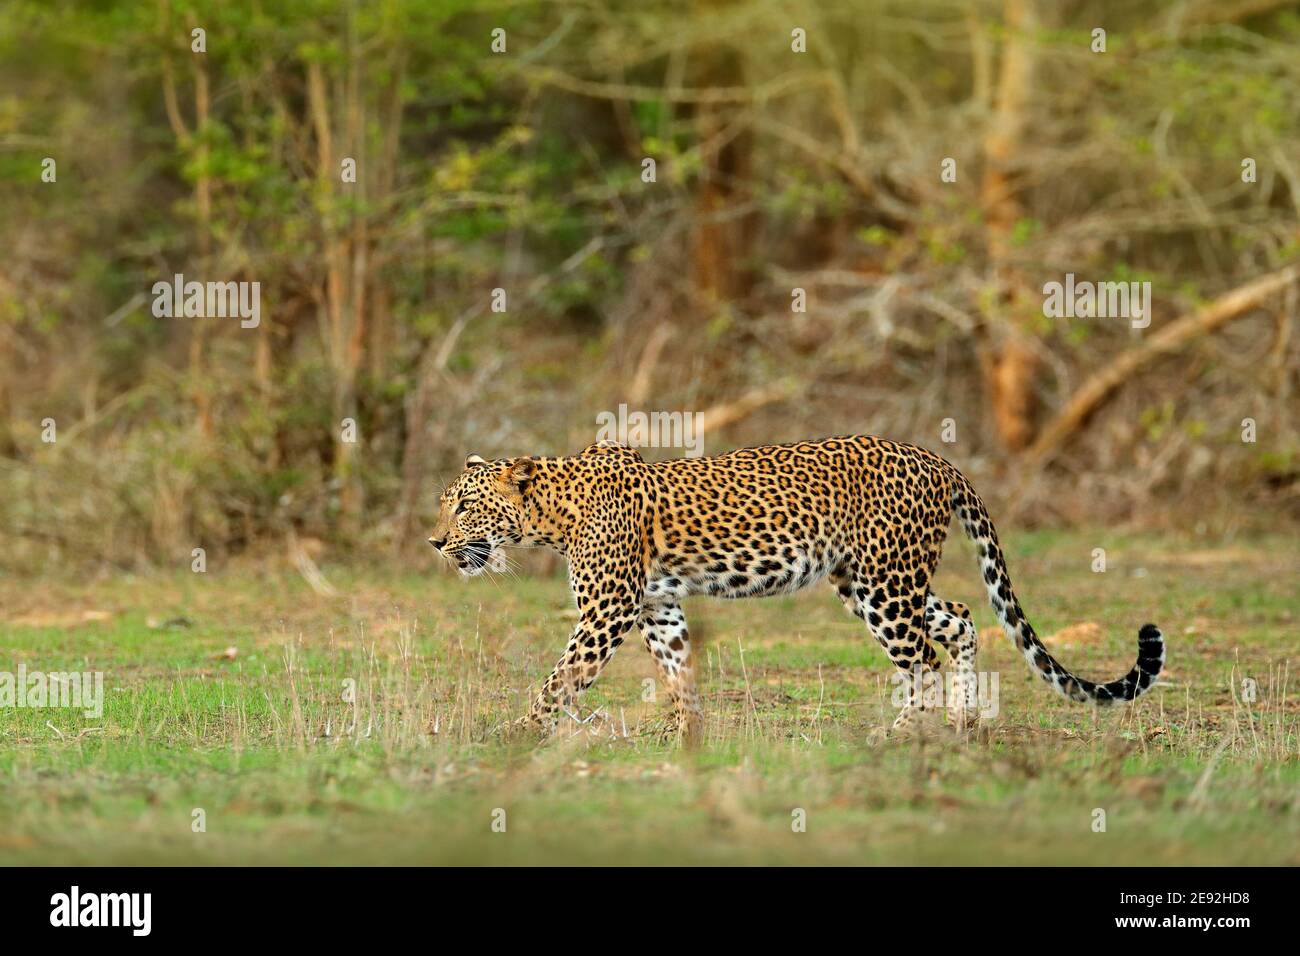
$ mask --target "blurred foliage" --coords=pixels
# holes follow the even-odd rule
[[[1154,283],[1157,326],[1263,272],[1300,258],[1300,15],[1292,3],[1037,3],[1033,81],[1010,174],[1019,208],[995,271],[983,169],[1006,31],[1001,2],[829,2],[795,10],[773,0],[702,0],[627,5],[434,1],[6,0],[0,11],[0,457],[6,560],[186,561],[191,547],[240,550],[293,530],[339,541],[403,543],[467,450],[493,455],[570,452],[593,438],[595,413],[623,402],[644,363],[651,390],[631,397],[647,407],[707,409],[782,377],[802,383],[795,400],[766,405],[709,440],[708,447],[866,430],[935,445],[942,417],[963,423],[953,457],[976,473],[1015,468],[991,426],[980,366],[1010,322],[1043,360],[1033,387],[1041,418],[1134,337],[1125,322],[1046,320],[990,280],[1005,270],[1030,293],[1063,274]],[[1048,474],[1029,514],[1067,521],[1150,513],[1150,495],[1202,502],[1201,488],[1224,488],[1226,505],[1296,508],[1294,295],[1280,310],[1243,320],[1224,344],[1200,343],[1119,397],[1090,427],[1062,475]],[[149,289],[179,272],[189,279],[259,281],[263,326],[247,331],[231,320],[155,318]],[[1214,442],[1246,414],[1260,420],[1258,444]],[[1068,506],[1047,502],[1073,481],[1091,490]],[[808,314],[789,313],[793,286],[808,289]],[[355,451],[338,438],[345,416],[359,425]],[[646,346],[663,322],[672,330],[660,355]],[[1095,25],[1107,27],[1107,53],[1089,51]],[[793,27],[808,30],[808,53],[791,53]],[[342,158],[357,159],[358,183],[340,180]],[[1242,157],[1257,160],[1259,182],[1242,182]],[[41,182],[43,158],[57,160],[57,183]],[[57,421],[58,442],[40,441],[42,420]],[[939,163],[956,159],[956,183],[941,182]],[[494,288],[507,290],[508,311],[491,311]],[[206,30],[206,53],[191,52],[193,29]],[[643,158],[656,158],[656,181],[643,181]],[[495,29],[505,30],[506,53],[491,50]]]

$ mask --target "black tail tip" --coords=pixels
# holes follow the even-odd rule
[[[1159,642],[1163,640],[1162,634],[1158,627],[1151,623],[1147,623],[1140,628],[1139,635],[1139,643]]]

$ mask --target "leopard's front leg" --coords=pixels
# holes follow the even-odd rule
[[[562,715],[578,715],[578,695],[592,684],[615,651],[624,641],[623,633],[635,622],[635,611],[619,609],[613,613],[603,614],[594,610],[585,614],[571,636],[566,650],[533,700],[528,714],[521,722],[549,731],[554,729],[557,721]]]
[[[579,613],[579,621],[570,638],[567,648],[533,701],[524,722],[549,730],[554,728],[558,719],[565,715],[577,715],[578,695],[592,684],[615,651],[624,641],[626,632],[636,624],[640,612],[642,588],[637,585],[632,560],[620,561],[623,551],[613,542],[605,546],[585,548],[570,555],[570,581]]]

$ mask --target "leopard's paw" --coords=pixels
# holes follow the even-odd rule
[[[537,715],[531,713],[501,725],[497,731],[497,736],[501,739],[512,742],[539,742],[549,736],[554,729]]]
[[[949,721],[953,729],[959,733],[968,733],[974,731],[979,725],[980,717],[977,711],[966,709],[954,709],[949,710]]]
[[[689,747],[697,745],[702,737],[703,720],[701,715],[692,715],[673,711],[642,722],[638,729],[638,736],[648,737],[662,744],[678,743]]]

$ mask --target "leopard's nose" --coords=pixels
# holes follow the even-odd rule
[[[435,549],[441,551],[442,548],[446,541],[446,538],[438,539],[431,536],[427,540]]]

